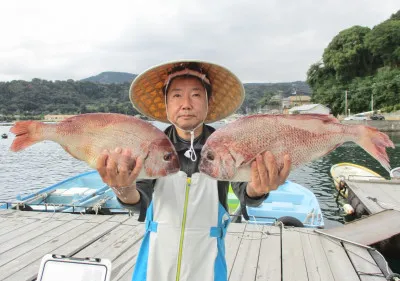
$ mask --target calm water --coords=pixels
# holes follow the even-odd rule
[[[0,126],[0,135],[4,133],[8,133],[9,139],[0,139],[0,201],[9,201],[14,199],[17,194],[23,195],[28,194],[72,176],[83,172],[91,170],[85,163],[75,159],[65,152],[58,144],[48,141],[41,142],[18,153],[14,153],[8,150],[15,136],[9,133],[10,126]],[[343,222],[342,212],[335,201],[336,195],[335,188],[329,174],[330,167],[334,164],[342,162],[351,162],[365,166],[379,173],[384,176],[388,176],[387,171],[381,167],[379,163],[358,146],[353,143],[346,143],[328,155],[291,172],[289,179],[311,189],[317,196],[326,219],[335,222]],[[396,167],[400,166],[400,132],[388,133],[389,136],[396,145],[396,149],[388,149],[388,152],[392,167]],[[165,126],[160,123],[160,127]]]

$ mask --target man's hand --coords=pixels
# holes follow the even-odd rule
[[[143,162],[141,158],[134,159],[131,155],[131,151],[127,149],[116,148],[113,152],[104,151],[97,160],[96,167],[104,183],[111,187],[121,201],[128,204],[136,204],[140,199],[140,195],[136,188],[135,181],[139,174],[142,168]]]
[[[264,153],[257,155],[255,160],[251,163],[251,180],[248,184],[246,190],[248,197],[258,197],[264,195],[268,193],[272,190],[276,190],[280,185],[284,183],[288,176],[290,171],[291,165],[291,160],[289,155],[287,153],[284,157],[284,165],[281,171],[278,171],[278,168],[276,160],[272,153],[268,151],[264,152]]]

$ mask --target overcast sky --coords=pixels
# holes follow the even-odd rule
[[[399,0],[334,0],[330,1],[320,0],[301,1],[297,0],[279,1],[259,0],[223,0],[175,1],[165,0],[155,1],[115,0],[111,1],[73,0],[64,1],[52,0],[13,0],[2,1],[0,23],[0,81],[8,81],[17,79],[28,80],[35,78],[50,80],[82,79],[106,71],[128,72],[137,74],[156,64],[177,59],[201,59],[221,64],[229,68],[245,82],[286,82],[306,79],[306,73],[310,65],[321,59],[324,50],[335,35],[344,29],[357,25],[372,27],[387,19],[400,8]]]

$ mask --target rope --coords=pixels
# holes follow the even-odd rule
[[[106,201],[107,201],[112,198],[110,197],[106,196],[108,197],[103,198],[93,205],[92,208],[94,210],[96,215],[98,215],[99,210],[101,210],[102,206],[103,205],[104,205]]]
[[[368,196],[367,199],[369,199],[374,202],[380,207],[385,210],[393,210],[400,211],[400,207],[399,209],[395,204],[392,204],[384,202],[381,201],[376,198]],[[386,207],[382,205],[386,205],[388,207]]]

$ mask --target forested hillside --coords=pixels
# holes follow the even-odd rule
[[[313,91],[313,101],[329,106],[334,114],[345,114],[345,90],[348,94],[348,107],[352,113],[367,111],[371,109],[371,101],[374,100],[374,109],[381,109],[388,112],[400,109],[400,10],[387,20],[377,25],[371,29],[367,27],[356,26],[343,30],[336,35],[322,54],[322,60],[312,65],[309,69],[307,75],[307,81]]]
[[[75,114],[93,112],[110,112],[128,114],[138,114],[133,108],[129,100],[128,93],[131,81],[122,83],[111,83],[103,84],[100,82],[77,81],[72,80],[62,81],[50,81],[38,79],[34,79],[31,81],[25,81],[17,80],[9,82],[0,82],[0,116],[0,120],[8,120],[12,119],[14,115],[19,115],[21,119],[41,118],[44,114]],[[305,91],[309,90],[308,86],[303,82],[291,82],[289,83],[267,83],[245,84],[246,98],[239,112],[244,112],[246,108],[255,111],[261,105],[260,100],[265,96],[269,97],[276,93],[281,93],[288,96],[292,91],[301,89]],[[264,98],[262,103],[268,103],[268,99]],[[124,73],[123,77],[128,77]]]

